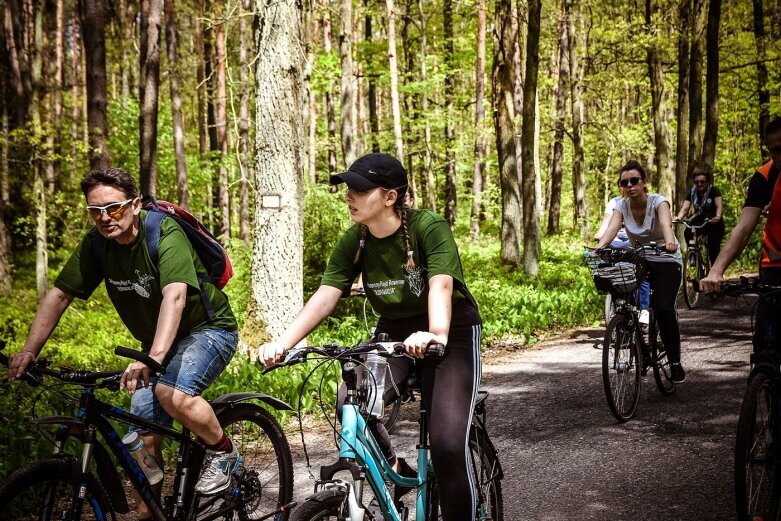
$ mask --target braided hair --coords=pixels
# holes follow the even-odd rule
[[[405,269],[409,272],[413,271],[416,266],[414,259],[414,251],[408,228],[407,219],[407,213],[410,208],[406,196],[408,187],[405,186],[394,189],[397,193],[397,198],[393,206],[395,213],[400,217],[402,233],[406,255]],[[354,266],[358,266],[361,262],[368,232],[368,226],[361,225],[359,240],[359,246],[356,252],[353,260]]]

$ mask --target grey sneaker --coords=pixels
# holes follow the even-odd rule
[[[195,491],[199,494],[204,495],[211,495],[221,492],[227,488],[230,483],[231,474],[235,468],[239,466],[241,462],[241,458],[234,444],[233,450],[230,453],[207,450],[204,460],[201,476],[195,487]]]
[[[671,377],[671,381],[676,384],[682,383],[686,380],[686,376],[685,372],[680,363],[670,363]]]

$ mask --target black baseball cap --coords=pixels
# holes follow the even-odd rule
[[[330,176],[330,184],[335,185],[345,182],[349,188],[359,192],[364,192],[379,187],[398,190],[408,185],[407,173],[402,164],[395,157],[382,153],[370,153],[354,161],[346,172]]]

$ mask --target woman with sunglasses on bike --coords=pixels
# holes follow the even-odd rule
[[[646,251],[645,256],[649,271],[653,273],[654,308],[663,342],[671,365],[671,381],[682,384],[685,380],[685,372],[680,362],[680,335],[675,306],[676,298],[682,277],[682,264],[679,244],[672,230],[672,224],[670,204],[663,195],[647,192],[646,173],[642,166],[635,160],[631,160],[621,168],[618,181],[623,197],[615,209],[607,229],[599,242],[598,247],[608,246],[623,223],[629,240],[632,245],[648,245],[652,242],[669,254]]]
[[[333,311],[340,297],[348,293],[352,284],[360,274],[366,294],[373,308],[380,314],[375,334],[388,333],[390,340],[403,342],[406,352],[417,359],[423,396],[428,408],[431,455],[436,474],[447,478],[438,481],[443,518],[447,521],[472,521],[476,506],[471,467],[467,458],[469,429],[481,373],[480,349],[482,326],[477,307],[466,286],[457,247],[447,221],[430,211],[411,209],[404,202],[408,187],[407,172],[398,160],[386,154],[372,153],[357,159],[346,172],[330,177],[331,184],[347,184],[345,200],[354,225],[341,235],[334,248],[320,286],[278,341],[262,346],[259,354],[264,365],[278,361],[286,350],[298,344]],[[389,435],[380,422],[372,421],[370,425],[387,459],[405,476],[412,471],[393,451]],[[401,388],[410,369],[410,361],[402,358],[389,359],[391,377]],[[445,356],[438,360],[423,359],[430,343],[445,344]],[[384,398],[386,404],[396,398],[393,386],[388,386]],[[406,490],[397,488],[395,500]]]
[[[690,221],[690,225],[697,226],[707,223],[698,233],[706,236],[708,255],[711,265],[715,262],[720,250],[722,240],[725,233],[725,227],[722,219],[723,207],[723,200],[722,195],[718,188],[710,184],[707,173],[701,170],[695,170],[693,177],[694,186],[676,216],[676,220],[683,221],[691,208],[695,209]],[[694,236],[691,230],[687,228],[684,233],[688,244],[693,244]]]

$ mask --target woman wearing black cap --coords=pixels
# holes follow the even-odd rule
[[[320,286],[278,341],[261,346],[260,357],[265,365],[278,361],[286,350],[296,345],[333,311],[338,301],[360,273],[368,300],[380,315],[376,333],[387,333],[393,341],[403,341],[407,353],[418,358],[424,399],[428,405],[432,459],[437,475],[449,477],[439,482],[442,514],[446,521],[472,520],[476,502],[472,484],[473,476],[467,459],[469,430],[473,405],[477,395],[481,369],[480,352],[481,320],[474,300],[466,287],[457,247],[447,222],[433,212],[407,208],[404,203],[408,185],[407,174],[400,162],[388,154],[372,153],[357,159],[346,172],[330,177],[331,184],[346,183],[347,189],[345,199],[354,225],[341,236],[334,248]],[[380,422],[370,422],[376,437],[391,464],[396,461],[389,436]],[[395,358],[389,360],[391,374],[398,387],[402,387],[409,371],[409,360]],[[422,358],[429,343],[446,344],[446,355],[437,362]],[[389,385],[384,397],[387,404],[396,398],[394,387]],[[399,459],[397,466],[406,474],[411,469]],[[397,489],[396,500],[403,491]]]

